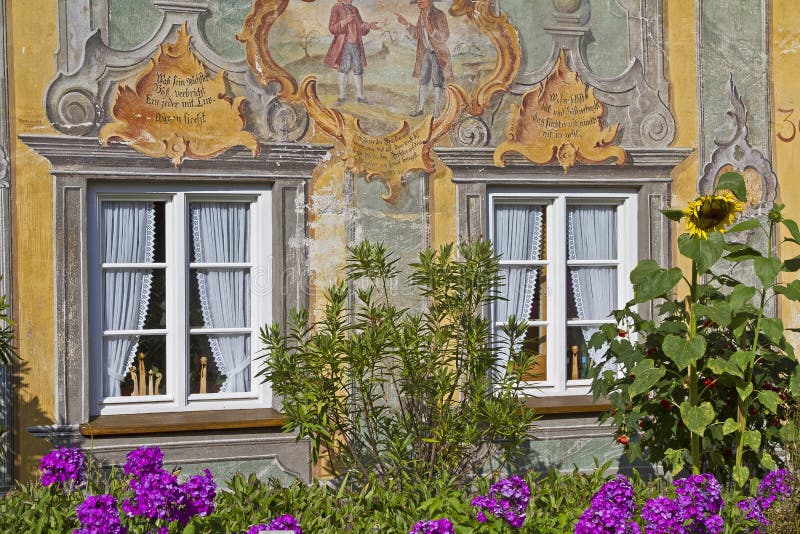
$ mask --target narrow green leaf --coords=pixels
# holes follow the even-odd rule
[[[758,394],[758,398],[762,405],[764,405],[769,411],[773,413],[777,413],[779,403],[780,404],[784,404],[780,397],[776,392],[769,390],[761,390]]]
[[[753,390],[753,386],[750,382],[744,387],[736,386],[737,391],[741,400],[746,400],[752,394]]]
[[[758,451],[761,441],[761,435],[760,431],[756,430],[744,430],[744,444],[752,450],[754,451]]]
[[[736,363],[720,358],[715,358],[707,361],[707,366],[715,375],[720,375],[731,374],[743,380],[744,376]]]
[[[735,233],[739,232],[753,229],[761,227],[761,222],[757,219],[748,219],[740,222],[732,226],[726,230],[726,233]]]
[[[722,429],[724,435],[730,434],[738,430],[738,425],[735,420],[731,418],[727,418],[723,424]]]
[[[793,301],[800,301],[800,280],[796,280],[784,286],[780,285],[773,286],[775,292],[783,295],[787,298]]]
[[[777,275],[781,272],[782,264],[781,260],[773,257],[771,258],[762,257],[754,259],[754,269],[757,275],[764,287],[771,286],[774,282]]]
[[[676,210],[666,209],[660,211],[664,216],[673,221],[680,221],[684,216],[684,212],[681,210]]]
[[[745,183],[742,174],[734,171],[730,171],[723,174],[718,180],[715,188],[715,192],[725,189],[728,190],[736,196],[741,202],[745,202],[747,199],[746,192],[747,192]]]
[[[733,471],[733,475],[736,486],[742,488],[749,478],[749,468],[745,466],[734,466]]]
[[[706,349],[706,342],[704,338],[700,336],[688,339],[673,335],[667,335],[662,344],[662,349],[667,356],[678,366],[679,370],[683,370],[703,356]]]
[[[680,406],[681,419],[690,431],[701,436],[703,435],[706,429],[715,419],[715,414],[712,405],[708,402],[704,402],[698,406],[693,406],[687,401],[683,401]]]
[[[754,287],[741,284],[734,287],[734,288],[729,296],[729,301],[733,312],[736,313],[742,309],[744,305],[750,303],[755,295],[756,291]]]
[[[696,239],[691,237],[687,234],[682,234],[678,239],[678,247],[682,255],[693,260],[697,264],[698,273],[702,274],[708,271],[721,257],[724,251],[724,241],[720,232],[710,232],[707,239]]]
[[[783,324],[780,318],[762,318],[760,325],[763,332],[773,343],[779,343],[783,336]]]

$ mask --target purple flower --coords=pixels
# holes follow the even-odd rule
[[[471,502],[471,506],[476,509],[475,519],[479,522],[484,523],[488,521],[487,512],[496,517],[501,517],[513,527],[518,528],[522,526],[526,517],[526,511],[530,496],[530,488],[524,480],[516,475],[506,479],[502,479],[490,487],[490,492],[488,496],[481,495],[474,498]]]
[[[677,496],[675,500],[683,515],[683,522],[687,533],[717,534],[722,531],[723,523],[719,513],[725,504],[721,494],[721,487],[712,474],[693,475],[673,482]]]
[[[287,531],[291,531],[295,534],[302,534],[302,529],[298,520],[293,516],[289,514],[285,514],[275,518],[267,524],[257,524],[252,526],[247,530],[246,534],[258,534],[264,531],[278,530]]]
[[[768,526],[770,523],[765,514],[776,501],[782,501],[787,497],[791,495],[791,475],[785,468],[767,473],[759,485],[757,492],[757,496],[740,501],[736,504],[742,511],[746,519],[754,520],[763,525]]]
[[[178,513],[177,502],[182,495],[181,489],[174,475],[162,469],[152,472],[144,472],[138,477],[131,479],[130,486],[134,493],[134,497],[124,501],[122,507],[125,513],[130,517],[138,516],[153,520],[157,519],[171,521],[177,518]]]
[[[637,524],[632,521],[635,508],[635,504],[633,488],[629,481],[623,475],[618,475],[613,479],[606,482],[592,498],[589,507],[584,512],[575,526],[574,534],[599,534],[603,533],[614,534],[639,534],[640,530]]]
[[[455,534],[453,523],[448,518],[441,518],[437,520],[422,520],[416,523],[411,529],[409,534]]]
[[[70,480],[74,484],[79,484],[83,479],[83,471],[85,463],[85,458],[82,452],[79,448],[63,448],[52,450],[40,460],[41,481],[44,486],[49,486],[53,483],[62,486]]]
[[[684,534],[685,530],[683,526],[683,516],[677,502],[667,497],[661,496],[646,502],[643,508],[641,516],[645,523],[645,534]]]
[[[124,474],[138,477],[146,473],[151,473],[161,469],[163,460],[163,452],[157,447],[141,447],[128,453],[126,463],[124,467]]]
[[[217,487],[209,470],[207,468],[202,475],[196,475],[190,478],[186,483],[179,486],[179,495],[175,505],[176,511],[171,519],[176,520],[182,525],[186,525],[194,516],[199,516],[203,517],[213,513],[215,506],[216,489]]]
[[[121,525],[115,497],[108,494],[94,495],[87,496],[83,503],[79,505],[76,509],[77,516],[81,526],[73,531],[73,534],[127,534],[127,528]]]

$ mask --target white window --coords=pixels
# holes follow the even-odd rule
[[[270,191],[262,187],[238,186],[234,189],[155,186],[141,191],[111,185],[90,187],[88,208],[89,228],[89,311],[92,415],[185,410],[268,407],[272,391],[257,378],[258,328],[271,320],[271,236]]]
[[[529,324],[522,345],[537,355],[535,365],[527,373],[533,395],[588,394],[590,381],[585,377],[590,362],[600,356],[587,347],[589,340],[603,323],[613,323],[610,312],[623,306],[632,296],[629,275],[637,260],[636,194],[632,191],[594,191],[582,192],[549,191],[525,192],[498,191],[489,195],[490,231],[497,253],[501,255],[501,271],[506,283],[500,292],[505,299],[494,303],[492,316],[495,329],[513,314]],[[500,331],[494,333],[499,342]]]

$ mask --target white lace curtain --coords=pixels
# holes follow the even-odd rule
[[[501,260],[524,260],[529,261],[541,259],[543,207],[523,204],[495,204],[495,252],[501,255]],[[515,315],[518,320],[524,321],[528,319],[536,288],[538,267],[504,266],[500,269],[506,283],[500,289],[500,298],[495,305],[495,320],[503,322],[511,315]],[[498,337],[500,344],[500,369],[505,369],[510,351],[507,342],[500,333]],[[518,344],[522,343],[523,339],[519,339]]]
[[[616,206],[574,206],[569,209],[568,220],[568,260],[600,260],[616,258]],[[570,268],[571,281],[578,319],[605,321],[617,304],[616,268],[607,266],[578,266]],[[584,340],[587,344],[593,334],[599,330],[599,326],[583,326],[581,329]],[[588,356],[592,361],[597,362],[604,351],[589,349]]]
[[[192,232],[194,247],[195,261],[199,263],[243,263],[249,261],[249,205],[241,202],[198,202],[191,205]],[[198,269],[197,276],[204,326],[208,328],[238,328],[250,326],[250,274],[248,269],[230,268]],[[208,336],[213,358],[219,372],[227,377],[220,390],[230,392],[245,392],[250,390],[250,336],[238,334],[213,334]]]
[[[152,263],[154,254],[155,211],[153,202],[129,201],[102,202],[103,238],[103,262],[108,264],[131,263]],[[141,330],[144,326],[149,303],[153,272],[143,268],[112,268],[104,270],[104,329],[109,330]],[[109,397],[121,396],[120,385],[133,361],[140,336],[108,336],[103,339],[107,379],[104,385],[104,396]]]

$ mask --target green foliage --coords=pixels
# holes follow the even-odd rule
[[[490,324],[483,312],[497,296],[496,289],[501,282],[497,258],[487,242],[459,245],[457,254],[452,244],[421,253],[409,280],[410,287],[426,304],[423,310],[399,308],[390,289],[398,276],[396,262],[381,245],[365,242],[349,249],[347,280],[327,290],[324,308],[313,323],[307,311],[294,312],[286,332],[277,324],[262,329],[265,369],[260,374],[283,399],[283,410],[289,421],[285,429],[310,438],[315,462],[323,452],[333,475],[348,475],[350,483],[365,483],[373,477],[403,485],[432,478],[439,473],[449,473],[457,485],[470,481],[490,457],[498,455],[505,462],[515,452],[534,422],[533,412],[523,408],[522,373],[532,365],[532,355],[514,349],[527,324],[512,317],[503,328],[510,350],[508,364],[501,364],[498,345],[490,343]]]
[[[635,297],[624,308],[613,313],[618,324],[605,326],[592,340],[592,346],[606,349],[605,361],[615,363],[613,371],[601,364],[592,371],[594,396],[608,396],[612,408],[600,418],[615,424],[618,434],[630,437],[625,451],[631,459],[643,457],[676,473],[688,466],[695,472],[712,472],[722,481],[734,480],[742,488],[752,476],[757,476],[783,462],[776,451],[786,440],[787,410],[796,403],[800,374],[794,352],[784,335],[781,319],[764,317],[766,303],[777,296],[800,301],[800,282],[785,285],[775,282],[781,272],[800,269],[800,262],[783,262],[770,251],[763,253],[718,232],[708,232],[708,240],[682,234],[678,240],[679,251],[692,262],[692,274],[684,274],[678,268],[664,269],[651,260],[642,261],[630,275]],[[778,225],[783,225],[792,237],[784,241],[800,245],[796,222],[784,218],[779,204],[770,212],[766,227],[752,219],[733,225],[731,231],[762,231],[766,242],[772,244]],[[749,262],[761,284],[756,287],[719,272],[719,262]],[[728,189],[741,199],[745,195],[742,175],[725,173],[717,189]],[[653,302],[659,316],[656,322],[637,314],[635,305]],[[681,280],[686,284],[686,298],[678,298],[674,294]],[[681,217],[673,210],[665,215],[677,221]],[[618,330],[623,329],[629,334],[620,338]]]

